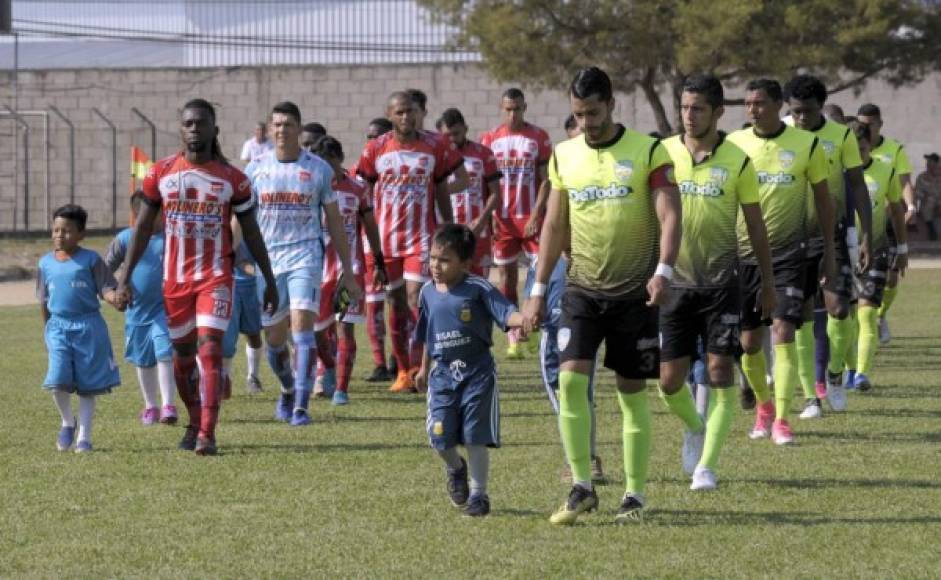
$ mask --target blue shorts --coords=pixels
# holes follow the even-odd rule
[[[314,312],[315,318],[319,310],[319,301],[322,266],[306,267],[279,273],[275,278],[279,299],[278,309],[271,317],[262,311],[261,318],[263,326],[271,326],[281,321],[287,317],[291,310],[304,310]],[[264,293],[266,286],[263,278],[259,277],[257,283],[257,295],[259,304],[264,302]]]
[[[239,334],[254,335],[259,334],[262,329],[262,314],[255,282],[253,278],[249,283],[236,281],[235,290],[235,297],[233,301],[232,317],[223,339],[223,358],[231,358],[235,357]]]
[[[167,361],[172,359],[172,343],[169,336],[166,318],[161,316],[146,324],[125,326],[125,359],[138,367],[150,368],[156,365],[157,361]]]
[[[42,386],[47,389],[58,389],[83,395],[103,393],[120,384],[118,366],[114,358],[107,326],[100,313],[96,312],[83,317],[69,320],[54,316],[47,322],[44,335],[49,357],[48,371]]]
[[[429,375],[428,402],[426,425],[431,447],[440,450],[448,449],[460,444],[500,447],[499,416],[499,394],[496,382],[496,371],[493,365],[485,366],[470,374],[463,374],[460,369],[452,370],[437,362]]]

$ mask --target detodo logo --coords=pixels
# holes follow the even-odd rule
[[[631,187],[612,182],[607,187],[589,186],[579,190],[573,189],[569,190],[570,201],[577,203],[621,198],[628,196],[632,191]]]
[[[758,178],[759,184],[769,184],[773,185],[786,184],[790,184],[794,182],[796,178],[792,175],[784,172],[772,173],[761,171],[758,174]]]
[[[716,183],[711,181],[701,184],[691,181],[683,181],[678,185],[680,193],[686,195],[695,195],[707,197],[718,197],[723,195],[723,189]]]

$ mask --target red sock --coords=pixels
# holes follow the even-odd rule
[[[421,367],[423,352],[423,343],[414,340],[414,331],[417,325],[418,312],[417,308],[410,311],[408,332],[409,342],[410,368],[413,369],[417,369]]]
[[[187,410],[189,417],[189,425],[198,428],[200,424],[201,414],[201,407],[198,378],[193,375],[198,372],[196,368],[197,364],[196,356],[184,356],[174,353],[173,360],[174,376],[180,398]]]
[[[223,385],[222,350],[221,343],[217,340],[210,340],[205,336],[198,348],[199,363],[201,368],[201,384],[204,395],[202,402],[202,412],[200,424],[200,435],[204,437],[213,438],[215,429],[218,419],[221,395]]]
[[[342,334],[339,339],[338,347],[337,374],[337,389],[347,393],[353,367],[355,362],[357,346],[355,338],[354,327],[350,324],[343,324]]]
[[[375,302],[366,302],[367,333],[370,342],[374,364],[378,367],[386,365],[385,356],[385,341],[386,329],[384,317],[385,315],[385,301],[377,301]]]
[[[393,354],[399,367],[399,372],[408,371],[410,367],[409,350],[409,338],[408,334],[409,320],[410,316],[407,310],[401,311],[392,307],[390,314],[391,339]]]

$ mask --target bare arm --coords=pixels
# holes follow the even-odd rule
[[[470,179],[462,162],[453,172],[454,181],[449,184],[447,188],[449,193],[457,193],[466,190],[470,184]]]
[[[444,179],[436,184],[435,195],[435,199],[439,213],[444,223],[453,223],[453,212],[450,199],[451,193],[447,182]],[[459,170],[463,172],[466,179],[466,171],[465,173],[462,165]]]
[[[748,231],[750,240],[756,256],[761,274],[762,300],[762,319],[770,318],[774,309],[776,297],[774,291],[774,282],[770,248],[765,225],[759,203],[742,204],[742,212]]]
[[[562,252],[566,247],[569,239],[568,202],[565,192],[551,187],[547,204],[547,212],[541,233],[538,253],[535,283],[546,285]],[[539,327],[545,308],[545,296],[531,294],[523,309],[523,328],[526,334]]]
[[[116,291],[118,302],[125,305],[130,303],[134,299],[130,294],[129,284],[133,271],[146,249],[153,232],[155,222],[159,213],[159,207],[146,202],[141,205],[134,230],[129,242],[126,254],[124,273],[118,281],[118,286]]]
[[[359,299],[363,292],[358,286],[353,276],[350,248],[342,217],[339,212],[338,205],[335,201],[323,205],[327,228],[333,242],[335,250],[343,267],[343,283],[353,299]]]
[[[660,226],[660,248],[659,263],[670,267],[674,265],[680,248],[682,232],[682,207],[678,188],[674,185],[657,188],[653,193],[655,202],[655,209]],[[648,305],[660,305],[666,301],[669,283],[665,277],[656,274],[647,282],[647,289],[649,296]]]
[[[905,203],[905,207],[903,211],[904,219],[903,223],[910,223],[914,220],[916,208],[916,201],[914,189],[911,179],[911,173],[907,173],[905,174],[900,174],[899,179],[902,190],[902,197]]]
[[[485,185],[489,194],[479,217],[472,222],[470,226],[475,235],[479,235],[482,230],[490,223],[493,214],[502,199],[499,188],[499,180],[494,179]]]
[[[862,230],[860,233],[861,241],[859,245],[860,249],[860,267],[863,272],[868,270],[871,257],[872,210],[868,190],[866,186],[862,167],[857,167],[846,171],[847,180],[855,201],[856,210]]]
[[[253,211],[248,211],[241,213],[237,213],[236,216],[241,227],[244,243],[261,271],[265,281],[264,300],[263,308],[270,315],[277,311],[279,298],[267,250]]]
[[[889,201],[889,205],[890,213],[897,241],[897,244],[907,244],[907,231],[905,226],[906,212],[903,208],[901,203]],[[898,269],[903,276],[908,266],[908,257],[907,253],[896,254],[894,267]]]
[[[525,227],[524,233],[527,237],[536,235],[538,228],[539,221],[543,216],[545,212],[550,187],[547,178],[546,165],[541,165],[537,167],[537,179],[540,183],[533,211]]]
[[[427,392],[428,378],[432,363],[428,351],[427,345],[423,343],[421,363],[415,378],[415,382],[416,390],[420,392]]]

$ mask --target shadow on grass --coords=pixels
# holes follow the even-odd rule
[[[713,526],[718,524],[733,525],[753,525],[776,524],[808,526],[841,524],[842,525],[936,524],[941,524],[941,516],[919,516],[905,517],[901,516],[868,518],[864,517],[833,517],[822,515],[818,512],[769,512],[757,513],[705,510],[701,511],[652,509],[648,513],[647,519],[648,523],[676,526]]]
[[[337,452],[377,451],[392,450],[427,450],[428,446],[424,444],[360,443],[362,444],[342,443],[262,443],[251,444],[242,444],[226,445],[224,451],[229,454],[241,453],[246,454],[262,451],[273,451],[291,453]]]
[[[922,443],[941,442],[941,433],[933,432],[922,433],[900,432],[888,432],[876,433],[857,431],[858,432],[845,431],[837,432],[811,431],[800,431],[801,437],[806,437],[824,439],[830,441],[845,441],[852,442],[867,441],[876,443],[881,442],[907,442]]]
[[[848,488],[846,487],[869,488],[878,488],[941,489],[941,481],[902,479],[841,479],[831,478],[815,479],[811,478],[791,479],[735,479],[734,483],[752,484],[756,483],[776,487],[795,489]]]
[[[873,409],[851,410],[846,413],[850,415],[855,415],[879,417],[902,418],[941,418],[941,410],[908,409],[903,408],[899,409]]]

